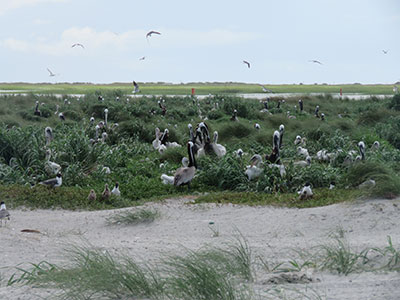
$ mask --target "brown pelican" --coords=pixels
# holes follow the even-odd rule
[[[174,175],[174,184],[175,186],[179,186],[187,184],[188,185],[188,189],[190,189],[190,184],[195,174],[197,166],[196,163],[193,151],[193,146],[194,146],[193,142],[189,141],[188,144],[188,151],[189,163],[187,167],[182,167],[177,170]]]
[[[46,127],[45,129],[45,133],[46,145],[49,145],[53,139],[53,135],[52,128],[50,127]]]

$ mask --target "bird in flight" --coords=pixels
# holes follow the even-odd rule
[[[133,80],[134,89],[133,93],[139,93],[140,92],[139,85],[134,81]]]
[[[152,31],[154,30],[150,31],[146,34],[146,38],[153,36],[151,35],[154,34],[161,35],[161,33],[156,31]]]
[[[145,60],[146,57],[144,56],[140,58],[138,59],[140,60]]]
[[[383,50],[381,51],[385,54],[387,54],[389,50]]]
[[[247,61],[243,60],[243,63],[247,65],[248,67],[249,69],[250,67],[250,63]]]
[[[78,43],[76,43],[72,45],[71,48],[77,47],[78,46],[82,48],[83,50],[85,48],[82,44]]]
[[[322,65],[322,63],[320,61],[316,60],[309,60],[309,62],[316,63]]]
[[[54,73],[48,68],[47,69],[49,73],[49,76],[52,77],[59,75]]]

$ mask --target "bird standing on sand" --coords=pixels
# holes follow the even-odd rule
[[[8,219],[9,221],[10,219],[10,213],[7,211],[6,206],[3,200],[0,204],[0,227],[2,227],[2,222],[4,218],[5,220],[5,226]]]
[[[88,196],[88,200],[91,201],[95,201],[97,197],[95,191],[92,189],[91,189],[89,194]]]
[[[49,179],[41,182],[39,184],[54,188],[62,185],[62,177],[61,173],[58,173],[56,176],[56,178]]]

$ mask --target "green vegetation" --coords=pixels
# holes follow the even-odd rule
[[[67,83],[40,83],[36,84],[22,83],[0,83],[0,92],[22,93],[27,92],[46,94],[77,94],[100,93],[114,92],[120,95],[128,93],[131,94],[133,90],[132,83],[93,84],[89,83],[75,83],[71,84]],[[231,83],[188,83],[184,84],[156,83],[139,83],[141,91],[144,95],[191,95],[191,88],[195,88],[195,92],[200,95],[215,94],[256,93],[262,93],[262,88],[259,84]],[[285,84],[281,85],[264,85],[275,93],[334,93],[338,94],[341,88],[344,93],[358,93],[370,95],[378,94],[393,95],[393,85],[384,85],[380,84],[374,85],[350,84],[335,85],[321,84]]]
[[[219,132],[219,143],[226,147],[228,153],[222,158],[208,156],[197,159],[198,168],[189,193],[208,194],[197,201],[232,202],[246,204],[268,204],[307,207],[326,205],[365,196],[393,198],[400,194],[400,180],[398,175],[400,170],[400,113],[392,105],[396,100],[391,99],[379,100],[373,97],[362,101],[338,100],[328,96],[304,96],[304,113],[298,110],[298,98],[289,98],[277,108],[279,98],[271,98],[269,105],[272,115],[261,111],[265,106],[256,99],[242,99],[236,96],[216,95],[200,100],[190,97],[163,97],[168,112],[163,116],[157,102],[159,97],[135,97],[127,101],[121,90],[100,91],[105,100],[99,102],[97,93],[90,93],[82,97],[58,98],[52,95],[40,96],[32,94],[0,97],[0,176],[3,198],[12,207],[22,205],[27,207],[81,209],[97,209],[133,206],[145,201],[188,194],[187,188],[161,184],[160,174],[173,175],[176,169],[180,167],[182,157],[187,155],[186,145],[189,135],[187,124],[197,125],[205,116],[211,133],[215,130]],[[248,181],[245,171],[252,154],[259,154],[263,157],[272,151],[272,134],[281,124],[285,125],[281,158],[286,174],[282,176],[278,168],[270,167],[265,163],[260,166],[263,170],[257,180]],[[64,183],[61,188],[49,189],[36,184],[41,181],[55,176],[49,171],[46,155],[46,150],[51,150],[50,161],[61,165]],[[169,128],[169,141],[179,143],[182,147],[167,150],[162,154],[152,148],[156,126],[162,131]],[[297,134],[306,139],[305,145],[313,159],[309,167],[298,167],[294,162],[305,159],[297,154],[297,147],[293,142]],[[122,196],[102,199],[101,195],[106,182],[112,188],[118,180]],[[316,195],[312,198],[300,201],[297,192],[309,181]],[[103,120],[106,107],[108,111],[108,126],[98,131],[98,138],[107,133],[104,142],[96,140],[96,124]],[[366,161],[356,161],[358,150],[357,143],[362,140],[366,143]],[[52,126],[54,138],[47,146],[44,131],[46,126]],[[358,190],[358,185],[369,179],[375,180],[376,185],[369,189]],[[330,156],[330,161],[318,161],[316,153],[324,149]],[[314,111],[317,104],[325,115],[325,121],[315,117]],[[87,200],[91,189],[96,190],[97,201]],[[229,121],[234,108],[238,113],[238,122]],[[35,101],[39,102],[40,117],[34,114]],[[58,105],[58,112],[64,112],[66,121],[62,122],[56,113]],[[235,152],[240,147],[245,153],[240,159]],[[379,150],[372,147],[374,141],[380,142]],[[336,189],[328,190],[330,182],[335,182]],[[293,119],[286,118],[287,111],[297,118]],[[255,123],[260,123],[261,130],[254,129]],[[89,122],[90,117],[95,119],[94,123]]]
[[[140,209],[136,210],[133,210],[116,213],[111,216],[107,218],[107,220],[109,224],[118,225],[122,224],[123,225],[134,225],[142,223],[150,223],[152,222],[160,216],[160,214],[157,210],[145,209]]]

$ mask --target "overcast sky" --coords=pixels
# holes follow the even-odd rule
[[[144,0],[140,1],[124,0],[0,0],[0,82],[87,82],[102,83],[139,81],[144,82],[224,82],[233,81],[272,84],[285,83],[393,83],[400,80],[400,0],[285,0],[281,1],[259,0],[238,1],[230,0],[176,0],[160,1]],[[162,32],[146,39],[146,33],[151,30]],[[46,68],[59,75],[50,78]],[[71,46],[75,43],[82,43],[85,48]],[[243,60],[251,62],[251,69],[244,64]],[[317,59],[322,65],[310,62]]]

